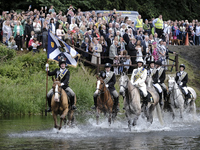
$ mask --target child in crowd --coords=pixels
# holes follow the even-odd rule
[[[113,64],[115,65],[119,65],[119,61],[118,56],[115,56],[113,60]],[[118,74],[118,66],[114,66],[113,69],[114,67],[114,72],[117,76]]]
[[[153,42],[152,47],[153,52],[152,53],[153,56],[155,61],[157,61],[159,58],[158,54],[157,43],[155,42]]]
[[[23,51],[22,44],[22,39],[20,35],[20,32],[17,32],[17,33],[14,39],[15,39],[17,47],[18,47],[18,51],[21,47],[21,51]]]
[[[118,52],[121,53],[119,55],[119,59],[120,65],[124,65],[124,63],[126,60],[127,51],[126,50]],[[119,73],[122,73],[123,72],[123,68],[125,67],[121,66],[119,68]]]
[[[17,46],[13,36],[12,35],[9,39],[8,44],[8,48],[17,50]]]
[[[130,55],[126,55],[126,62],[125,60],[124,65],[131,65],[132,63],[130,57]],[[129,70],[130,66],[124,66],[125,69],[125,72],[129,73],[128,72],[128,68]]]
[[[38,42],[40,41],[37,41],[37,38],[35,38],[33,39],[32,48],[34,53],[38,52],[39,54],[38,46],[42,45]]]

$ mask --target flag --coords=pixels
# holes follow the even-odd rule
[[[78,59],[80,58],[80,54],[78,52],[68,45],[62,40],[55,35],[50,31],[48,33],[48,44],[47,55],[47,59],[52,60],[59,61],[58,57],[62,56],[67,59],[66,60],[67,65],[75,67],[78,65]]]

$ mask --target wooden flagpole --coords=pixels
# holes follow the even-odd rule
[[[48,71],[49,67],[45,68],[47,69],[46,72],[46,98],[45,111],[45,116],[47,116],[47,100],[48,102],[47,98],[48,86]],[[48,63],[48,57],[47,59],[47,65]]]

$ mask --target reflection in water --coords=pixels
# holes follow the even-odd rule
[[[156,117],[152,124],[146,122],[146,120],[140,117],[136,126],[132,128],[132,131],[129,131],[127,125],[127,121],[123,115],[117,118],[114,124],[109,127],[107,120],[103,116],[100,120],[100,124],[96,126],[96,122],[93,116],[88,116],[83,119],[83,116],[81,116],[81,123],[78,117],[76,121],[76,126],[72,128],[66,126],[59,131],[56,129],[52,128],[53,124],[52,116],[45,117],[39,116],[11,118],[0,118],[0,149],[43,149],[53,150],[56,149],[103,149],[172,149],[199,149],[200,143],[200,129],[199,125],[200,121],[200,118],[196,117],[196,119],[189,115],[184,114],[184,119],[176,118],[174,121],[169,114],[164,114],[164,119],[165,123],[162,127]]]

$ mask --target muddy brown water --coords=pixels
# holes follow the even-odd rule
[[[31,149],[40,150],[76,150],[78,149],[83,150],[94,149],[104,150],[111,149],[109,150],[134,149],[167,149],[193,149],[195,150],[200,149],[200,118],[198,112],[196,117],[185,112],[183,120],[177,117],[174,121],[168,113],[164,113],[163,118],[165,124],[161,125],[156,117],[156,115],[152,124],[146,122],[144,118],[140,117],[136,125],[130,132],[127,127],[127,121],[123,113],[119,115],[114,123],[109,127],[107,120],[101,115],[100,124],[96,125],[95,119],[93,115],[76,116],[75,126],[70,128],[66,125],[59,131],[53,128],[53,119],[49,113],[47,117],[43,116],[5,117],[0,117],[0,150],[33,150]]]

